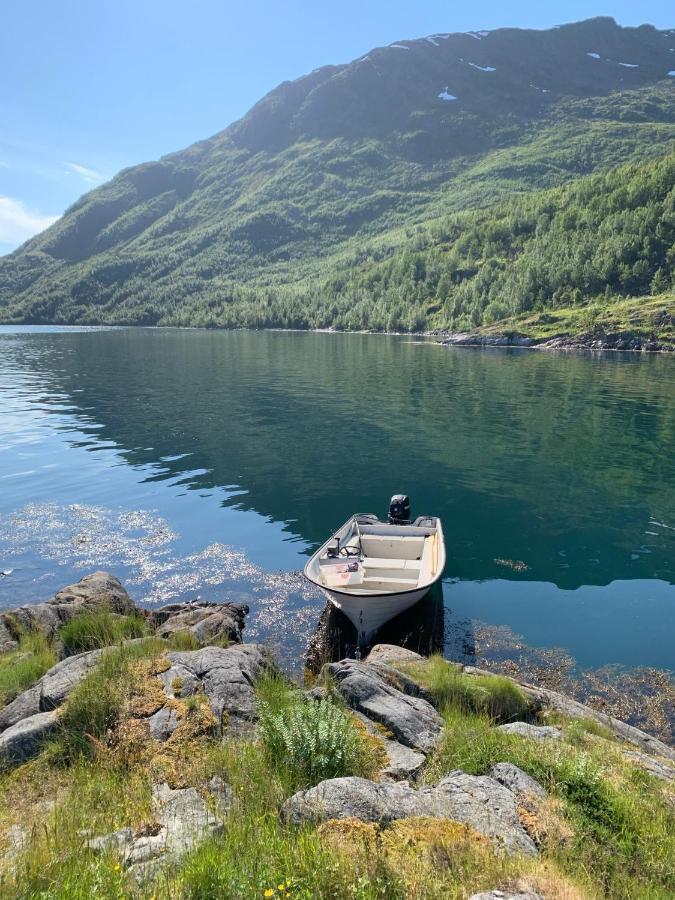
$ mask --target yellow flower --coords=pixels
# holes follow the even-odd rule
[[[118,872],[119,871],[121,870],[121,866],[119,863],[114,865],[114,871]]]
[[[285,886],[282,882],[281,884],[278,885],[277,888],[279,891],[283,891]]]
[[[268,898],[274,896],[274,889],[270,888],[269,888],[264,891],[264,897]]]

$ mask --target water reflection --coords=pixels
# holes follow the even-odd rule
[[[455,351],[384,336],[119,329],[78,333],[0,333],[0,514],[7,518],[31,502],[121,511],[158,510],[176,537],[175,559],[193,567],[184,580],[205,596],[219,599],[214,563],[204,568],[205,549],[222,545],[245,554],[263,572],[299,570],[306,556],[355,510],[384,513],[389,496],[398,489],[411,494],[414,514],[433,513],[443,517],[449,558],[446,589],[446,653],[449,645],[447,612],[456,603],[460,615],[472,620],[480,603],[487,621],[536,631],[536,642],[555,646],[563,633],[570,653],[588,649],[585,665],[627,660],[630,644],[637,644],[644,663],[672,659],[675,540],[675,365],[667,358]],[[284,635],[300,644],[315,627],[322,602],[299,591],[268,591],[261,583],[253,590],[251,634],[273,639],[282,619]],[[33,534],[41,528],[37,514],[27,530],[22,559],[32,578],[61,579]],[[143,564],[148,574],[165,563],[151,547]],[[171,584],[181,590],[177,566]],[[601,596],[590,587],[605,586]]]

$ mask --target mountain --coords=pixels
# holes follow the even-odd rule
[[[645,161],[671,154],[675,135],[675,31],[619,27],[612,19],[598,18],[545,31],[508,29],[460,34],[440,34],[379,48],[346,65],[324,67],[272,91],[237,122],[215,136],[157,161],[130,168],[80,199],[54,225],[0,261],[0,318],[6,321],[274,326],[419,327],[474,323],[514,308],[476,280],[480,260],[475,253],[467,272],[458,233],[479,223],[489,244],[492,214],[497,229],[506,225],[510,208],[553,219],[568,195],[545,192],[631,162],[630,179],[654,181]],[[386,292],[375,288],[384,265],[431,254],[437,267],[452,258],[448,279],[401,278]],[[648,287],[658,271],[669,286],[671,259],[652,247],[639,247],[631,266],[649,255],[639,288]],[[577,275],[560,287],[589,298],[607,285],[619,292],[635,289],[617,278],[601,283]],[[669,195],[673,165],[663,164],[657,203]],[[454,303],[466,280],[473,279],[471,303]],[[533,302],[547,303],[550,297],[535,286]],[[616,188],[591,180],[593,194]],[[572,226],[565,237],[574,244],[580,237]],[[501,249],[504,269],[514,247]],[[585,229],[584,242],[596,240],[592,229]]]

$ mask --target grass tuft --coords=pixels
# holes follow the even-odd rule
[[[0,708],[5,706],[21,693],[37,682],[57,661],[56,654],[44,635],[36,631],[20,636],[18,649],[0,655]]]
[[[148,629],[144,618],[138,615],[121,616],[105,610],[77,615],[59,629],[58,637],[63,646],[65,653],[69,655],[120,644],[126,640],[147,636]]]

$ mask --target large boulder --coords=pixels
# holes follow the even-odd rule
[[[50,639],[54,637],[58,628],[79,613],[106,610],[121,615],[129,615],[137,612],[135,605],[118,579],[108,572],[96,572],[85,577],[78,582],[60,590],[48,601],[35,604],[27,604],[0,614],[0,652],[15,649],[18,645],[18,640],[22,632],[39,631]]]
[[[216,644],[220,645],[241,643],[245,619],[249,609],[247,605],[232,603],[215,603],[203,601],[172,604],[150,613],[149,620],[152,629],[158,637],[169,638],[179,632],[190,632],[201,645]]]
[[[531,855],[537,854],[536,846],[524,829],[518,817],[516,795],[489,776],[472,776],[458,770],[451,773],[435,787],[427,787],[415,790],[407,782],[377,783],[365,779],[352,777],[327,780],[312,788],[296,793],[282,805],[281,814],[285,821],[296,824],[308,821],[317,823],[331,819],[353,818],[384,824],[400,819],[421,816],[450,819],[470,826],[480,833],[493,838],[497,845],[510,853],[520,852]]]
[[[121,615],[130,615],[136,612],[136,607],[119,580],[108,572],[99,571],[85,577],[75,584],[65,587],[57,592],[48,604],[65,610],[70,609],[71,616],[81,611],[93,611],[106,610]]]
[[[324,669],[347,704],[373,721],[378,722],[394,736],[398,742],[412,749],[427,753],[435,747],[441,736],[443,721],[432,705],[422,695],[419,686],[388,667],[380,664],[375,665],[349,660],[344,660],[338,663],[328,664]]]
[[[6,729],[0,736],[0,768],[18,765],[38,754],[46,741],[52,734],[57,726],[57,713],[54,711],[38,713],[28,717]]]

